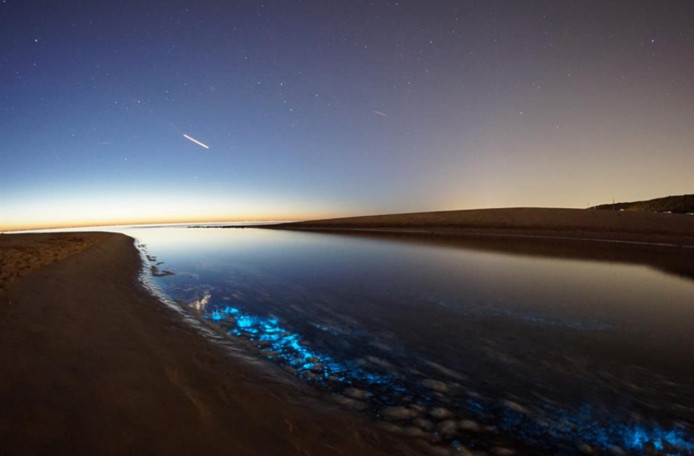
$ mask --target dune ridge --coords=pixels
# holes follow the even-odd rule
[[[617,212],[594,210],[542,208],[503,208],[495,209],[461,210],[364,216],[306,221],[273,225],[269,228],[320,230],[407,231],[434,234],[530,236],[556,237],[653,243],[669,243],[687,245],[694,245],[694,216],[679,214],[669,214],[634,212]]]

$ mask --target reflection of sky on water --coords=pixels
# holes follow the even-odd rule
[[[634,369],[615,354],[582,345],[586,341],[619,345],[644,336],[640,332],[651,323],[653,345],[682,336],[673,315],[642,316],[648,300],[659,294],[663,312],[686,305],[689,282],[678,288],[652,271],[612,265],[605,272],[618,285],[596,283],[592,292],[576,286],[599,276],[574,276],[591,264],[512,260],[477,253],[469,257],[459,252],[458,264],[447,250],[412,248],[404,244],[341,242],[339,237],[244,230],[242,235],[214,230],[214,243],[200,240],[208,232],[177,233],[175,242],[159,250],[155,238],[142,240],[177,275],[156,279],[164,291],[218,326],[239,343],[293,372],[296,376],[331,392],[341,403],[369,413],[392,424],[394,431],[425,439],[437,445],[461,445],[471,449],[514,448],[521,453],[574,454],[578,452],[682,455],[694,453],[691,427],[694,401],[686,376],[670,379],[653,367]],[[630,289],[615,298],[615,289],[626,284],[621,274],[631,274]],[[578,308],[575,302],[592,301],[608,309]],[[557,310],[536,299],[563,300]],[[638,295],[647,297],[628,308],[623,303]],[[517,285],[515,300],[506,291],[510,283]],[[543,281],[555,281],[557,286],[548,290]],[[486,287],[491,278],[499,287]],[[662,351],[665,358],[677,353]],[[667,344],[656,348],[670,351]]]

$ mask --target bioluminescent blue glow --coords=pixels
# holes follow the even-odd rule
[[[635,422],[624,415],[610,416],[609,411],[595,412],[593,407],[586,405],[575,410],[567,410],[542,404],[525,407],[518,411],[491,397],[471,399],[465,394],[446,397],[436,394],[422,385],[421,378],[391,372],[386,374],[352,360],[339,360],[328,354],[313,349],[299,333],[293,332],[281,324],[278,318],[249,315],[238,308],[227,305],[207,312],[204,317],[217,323],[231,335],[253,342],[263,355],[281,365],[291,366],[298,377],[334,391],[342,391],[355,385],[368,391],[367,403],[377,417],[385,406],[418,406],[430,409],[445,407],[458,419],[473,416],[481,422],[489,424],[514,436],[524,443],[551,449],[567,445],[574,447],[584,444],[605,450],[617,448],[638,454],[651,447],[671,456],[684,456],[694,451],[694,441],[686,427],[677,424],[666,427],[657,424]],[[464,439],[465,435],[450,433],[440,437],[445,441],[452,442]],[[317,325],[318,329],[332,336],[342,333],[333,328]],[[403,360],[391,360],[396,364]]]
[[[354,362],[347,361],[337,362],[329,355],[311,349],[301,338],[299,334],[291,332],[279,324],[278,319],[255,316],[242,313],[238,308],[226,306],[220,309],[215,309],[206,316],[219,324],[231,334],[258,343],[256,345],[267,357],[280,363],[294,368],[300,377],[310,379],[323,385],[383,384],[388,381],[387,376],[371,373],[361,368]]]
[[[340,404],[389,423],[389,429],[453,450],[456,445],[494,455],[497,448],[511,448],[519,454],[573,455],[577,453],[682,456],[694,454],[694,397],[688,368],[677,368],[694,340],[687,322],[694,316],[690,303],[692,284],[648,268],[503,256],[416,244],[269,230],[178,230],[159,245],[154,231],[142,230],[142,241],[176,275],[153,278],[170,297],[236,345],[285,369],[299,380],[318,388]]]

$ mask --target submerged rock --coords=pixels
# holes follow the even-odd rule
[[[612,446],[610,449],[610,451],[613,455],[618,456],[622,456],[627,454],[621,447],[617,446]]]
[[[438,446],[431,446],[429,450],[429,451],[432,455],[441,456],[449,456],[452,454],[451,453],[450,449],[444,447]]]
[[[351,397],[358,399],[362,399],[363,400],[368,398],[373,395],[370,392],[356,388],[348,388],[344,390],[344,394]]]
[[[481,429],[478,423],[472,420],[463,420],[458,423],[460,429],[473,432],[477,432],[481,430]]]
[[[404,428],[395,424],[387,422],[381,422],[380,421],[379,426],[380,427],[388,432],[395,434],[402,435],[404,432]]]
[[[453,436],[456,432],[458,427],[458,423],[452,420],[446,420],[439,423],[438,428],[440,434],[444,436]]]
[[[416,404],[410,404],[408,407],[413,410],[417,412],[419,414],[423,414],[426,410],[426,408],[420,405]]]
[[[503,404],[510,409],[516,412],[528,415],[530,413],[528,409],[527,409],[521,405],[513,401],[509,400],[505,400],[504,399]]]
[[[361,411],[365,410],[369,407],[367,404],[361,401],[351,398],[336,394],[331,396],[334,401],[339,404],[343,406],[355,409]]]
[[[431,379],[425,379],[420,383],[425,387],[430,389],[444,394],[449,392],[449,388],[446,383],[437,380]]]
[[[586,443],[582,443],[582,444],[578,446],[578,450],[583,453],[586,454],[593,454],[594,452],[591,446]]]
[[[433,417],[440,420],[444,420],[453,417],[453,413],[449,410],[442,407],[438,407],[430,410],[429,414]]]
[[[459,451],[460,456],[487,456],[487,453],[483,451],[472,451],[465,447],[464,446],[460,446],[458,451]]]
[[[426,436],[426,434],[423,430],[418,427],[414,426],[408,426],[404,428],[403,429],[403,434],[409,437],[412,437],[421,438]]]
[[[516,451],[510,448],[502,447],[496,447],[491,450],[493,455],[498,456],[510,456],[516,454]]]
[[[150,268],[151,270],[151,274],[156,277],[162,277],[172,275],[176,274],[173,272],[168,270],[164,270],[160,272],[158,267],[156,265],[152,265]]]
[[[311,371],[315,373],[322,373],[324,369],[324,365],[321,363],[315,363],[317,364],[313,364],[309,369]]]
[[[397,421],[404,420],[412,418],[417,415],[417,412],[407,408],[399,406],[390,406],[392,407],[387,407],[382,410],[381,414],[384,418]]]
[[[433,422],[425,418],[419,417],[413,421],[413,424],[417,426],[426,431],[431,431],[435,429],[435,426]]]
[[[366,361],[374,365],[382,368],[390,372],[397,372],[396,368],[393,364],[388,361],[384,359],[369,355],[366,357]]]
[[[341,405],[346,406],[351,406],[354,404],[355,400],[338,394],[334,394],[330,396],[335,402]]]

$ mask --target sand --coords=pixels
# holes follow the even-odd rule
[[[206,339],[181,319],[178,314],[149,294],[137,280],[141,262],[132,239],[120,234],[77,233],[73,234],[17,234],[0,236],[3,281],[0,295],[0,440],[3,454],[21,455],[55,454],[240,455],[415,454],[421,451],[377,428],[365,416],[349,412],[325,401],[319,394],[268,363],[244,357]]]
[[[570,209],[534,208],[509,208],[412,213],[329,219],[274,225],[274,228],[311,230],[347,230],[404,232],[443,235],[531,237],[622,241],[627,242],[675,244],[694,246],[694,216],[677,214]]]
[[[45,234],[36,234],[31,236],[3,235],[0,240],[2,248],[0,252],[0,289],[8,286],[17,279],[41,267],[60,260],[89,247],[96,241],[96,237],[75,234],[64,236],[56,236]]]

